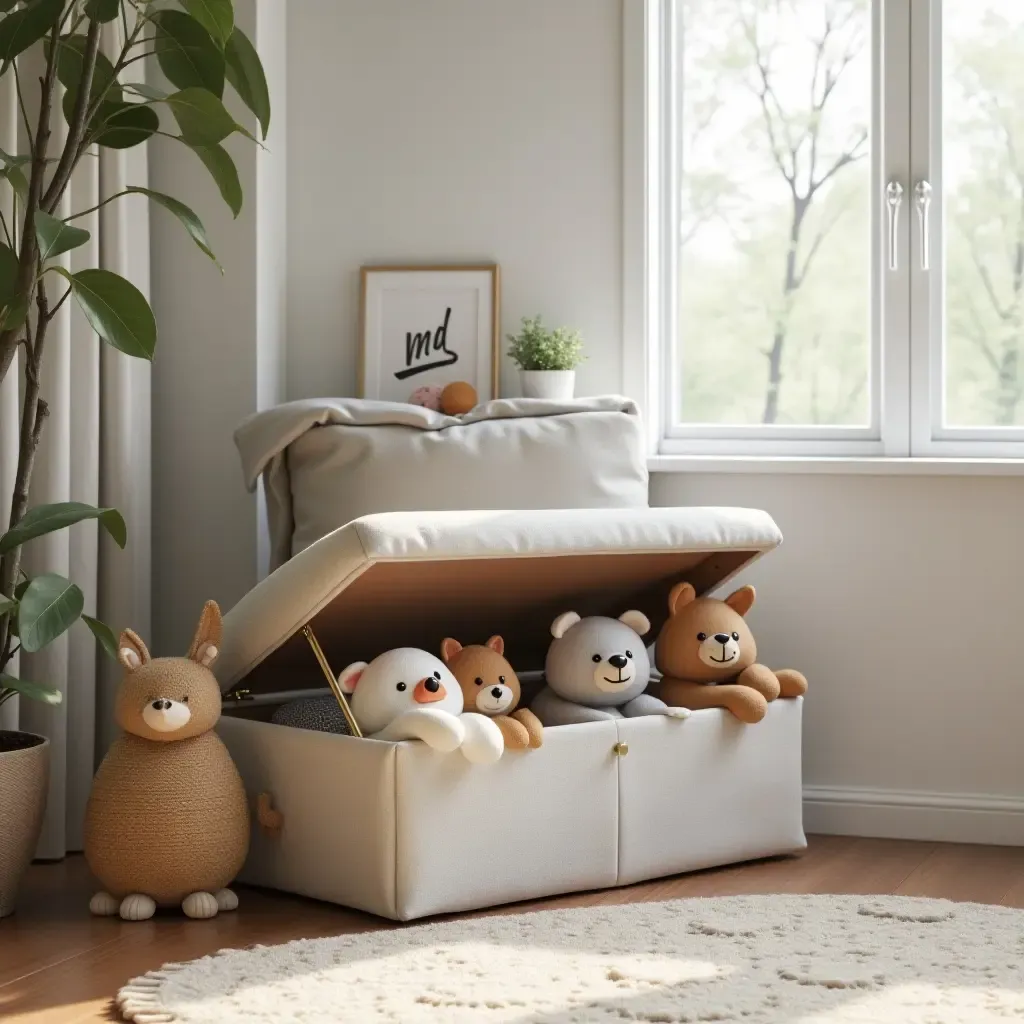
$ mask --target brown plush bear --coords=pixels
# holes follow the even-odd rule
[[[766,715],[768,702],[780,697],[795,697],[805,694],[808,683],[801,673],[790,669],[775,671],[756,663],[756,644],[743,617],[755,601],[754,587],[744,586],[722,601],[710,598],[697,598],[692,584],[682,582],[673,587],[669,596],[670,617],[659,632],[655,655],[656,665],[662,676],[660,696],[666,703],[695,710],[712,707],[724,707],[743,722],[756,723]]]
[[[457,640],[446,638],[441,647],[442,658],[459,683],[463,693],[465,712],[476,712],[492,718],[502,733],[506,749],[540,748],[543,741],[543,728],[537,717],[528,709],[515,710],[521,697],[520,683],[510,664],[504,657],[504,643],[501,636],[492,636],[485,645],[462,646]]]

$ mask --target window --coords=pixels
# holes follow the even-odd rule
[[[649,346],[648,405],[656,414],[659,451],[690,454],[1004,457],[1024,455],[1024,13],[1023,0],[639,0],[627,19],[627,114],[643,109],[642,130],[627,129],[626,187],[643,193],[643,202],[627,197],[627,225],[640,224],[646,280],[638,284]]]

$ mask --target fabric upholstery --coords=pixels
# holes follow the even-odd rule
[[[703,867],[803,849],[800,762],[802,699],[774,701],[763,723],[744,728],[721,709],[699,710],[684,722],[642,719],[547,728],[543,748],[507,753],[494,765],[473,765],[457,754],[439,754],[416,742],[391,743],[293,729],[225,715],[217,727],[238,766],[251,799],[268,790],[285,822],[278,838],[256,833],[241,880],[346,905],[400,921],[567,892],[603,888]]]
[[[322,685],[300,629],[311,621],[335,671],[354,660],[368,660],[392,646],[425,646],[439,652],[442,638],[456,632],[502,633],[516,671],[542,667],[551,618],[573,606],[582,614],[619,614],[625,607],[641,607],[656,626],[665,611],[667,590],[685,574],[703,593],[781,542],[780,530],[765,512],[747,509],[628,509],[390,513],[365,517],[339,529],[290,560],[255,587],[225,615],[223,649],[213,669],[225,690],[246,678],[268,658],[263,689]]]
[[[368,514],[404,510],[645,507],[648,502],[648,483],[640,418],[632,401],[617,397],[596,397],[560,403],[533,399],[505,399],[488,402],[457,418],[416,406],[358,399],[321,399],[296,401],[254,415],[241,424],[235,434],[247,486],[253,490],[262,473],[271,537],[271,569],[345,523]]]

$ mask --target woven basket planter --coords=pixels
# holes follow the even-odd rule
[[[36,847],[42,823],[48,785],[49,763],[49,739],[29,733],[0,731],[0,918],[12,913],[19,885]]]

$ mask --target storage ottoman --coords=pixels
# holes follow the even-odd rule
[[[402,920],[579,890],[605,887],[804,848],[801,785],[801,700],[776,700],[761,724],[744,726],[720,709],[698,711],[685,721],[645,718],[549,728],[538,750],[507,751],[496,765],[472,765],[461,756],[438,754],[419,742],[394,743],[290,728],[259,720],[293,693],[325,685],[302,627],[309,625],[334,672],[396,646],[418,646],[436,652],[447,634],[472,644],[500,632],[513,665],[528,677],[543,666],[551,622],[561,611],[613,615],[635,606],[652,618],[651,642],[667,614],[667,591],[682,578],[705,594],[782,540],[770,516],[749,509],[688,509],[390,513],[356,519],[302,551],[263,581],[226,616],[222,653],[216,667],[226,698],[220,733],[235,759],[251,798],[267,790],[285,819],[279,836],[256,834],[241,879]]]

